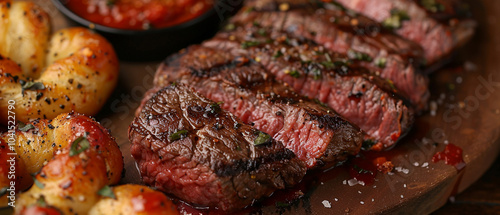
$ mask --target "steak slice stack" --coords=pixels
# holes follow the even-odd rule
[[[435,63],[437,61],[448,55],[454,50],[459,47],[470,39],[474,33],[476,22],[468,18],[468,11],[467,6],[463,4],[461,0],[335,0],[344,6],[349,9],[357,12],[384,24],[388,28],[392,29],[398,34],[421,45],[425,52],[425,56],[429,64]]]
[[[254,24],[264,28],[270,28],[287,32],[295,37],[308,39],[334,52],[362,59],[361,65],[365,66],[373,73],[378,75],[384,79],[389,79],[410,100],[417,110],[425,109],[429,97],[427,76],[416,69],[415,64],[419,65],[423,55],[422,49],[416,44],[401,38],[389,32],[382,31],[381,25],[362,16],[351,16],[347,12],[327,4],[318,6],[301,6],[308,1],[302,0],[279,4],[280,1],[270,0],[258,0],[249,2],[230,22],[236,26],[243,26],[247,29]]]
[[[141,110],[130,126],[129,131],[129,138],[132,143],[131,153],[136,160],[144,182],[161,190],[172,194],[183,200],[196,204],[218,208],[226,211],[244,207],[252,203],[256,199],[269,196],[274,190],[292,186],[300,181],[306,172],[306,166],[289,150],[270,136],[247,125],[237,118],[221,109],[218,104],[201,96],[184,86],[177,85],[167,87],[157,92],[143,105]]]
[[[295,38],[284,32],[271,30],[257,25],[252,26],[234,26],[234,29],[228,32],[221,32],[212,39],[205,42],[201,45],[208,47],[229,52],[235,56],[246,56],[262,64],[278,80],[285,82],[298,93],[318,100],[326,104],[367,133],[374,142],[379,143],[378,147],[389,147],[395,144],[410,128],[414,120],[413,111],[397,93],[392,83],[371,74],[359,65],[362,60],[350,59],[343,55],[332,52],[306,39]]]
[[[168,64],[164,64],[159,68],[155,81],[157,86],[167,85],[171,82],[179,82],[190,86],[206,97],[217,102],[224,102],[220,106],[229,111],[246,123],[252,125],[256,128],[271,135],[291,150],[302,160],[306,162],[309,168],[327,165],[326,167],[334,165],[340,161],[346,160],[349,155],[355,155],[359,152],[363,138],[361,131],[339,116],[330,109],[304,97],[298,95],[290,88],[275,81],[273,75],[268,74],[262,66],[244,57],[234,57],[227,53],[205,47],[193,46],[178,56],[174,56],[167,60]]]

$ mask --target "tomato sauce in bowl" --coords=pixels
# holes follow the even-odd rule
[[[145,30],[153,28],[164,28],[186,22],[195,18],[207,12],[214,4],[214,0],[68,0],[66,6],[75,13],[85,19],[93,23],[114,28],[130,30]]]

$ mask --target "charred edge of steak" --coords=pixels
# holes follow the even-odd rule
[[[217,50],[198,46],[193,46],[188,49],[189,54],[177,59],[169,65],[162,66],[158,73],[157,82],[165,84],[175,81],[189,85],[205,96],[211,99],[224,102],[224,108],[234,113],[247,123],[252,123],[251,118],[268,122],[276,122],[283,118],[280,124],[271,126],[258,123],[255,126],[285,142],[285,145],[301,155],[300,158],[306,160],[310,167],[314,166],[317,161],[325,165],[332,165],[336,162],[346,159],[348,155],[353,155],[357,153],[361,144],[362,135],[358,128],[352,125],[329,108],[309,99],[298,95],[290,88],[274,80],[274,76],[270,74],[256,62],[242,57],[233,57]],[[320,136],[324,133],[332,132],[330,136],[321,137],[324,143],[310,142],[314,139],[296,140],[285,128],[294,126],[290,123],[311,123],[316,127],[310,131],[301,131],[302,136]],[[325,144],[319,147],[323,150],[319,152],[304,146],[309,144]],[[243,107],[256,109],[243,109],[240,102],[245,103]],[[217,65],[215,68],[207,65]],[[292,136],[293,140],[285,138]],[[220,62],[227,62],[222,66]],[[266,118],[260,119],[261,115]],[[196,69],[192,65],[197,65]],[[251,113],[249,117],[247,113]]]
[[[290,64],[289,71],[291,76],[307,76],[315,80],[320,80],[325,76],[355,76],[362,77],[387,93],[388,96],[398,100],[402,100],[404,104],[410,106],[411,102],[407,99],[408,97],[404,92],[399,91],[392,80],[385,80],[371,73],[361,65],[370,57],[361,53],[350,53],[355,56],[349,56],[327,50],[323,46],[317,45],[314,41],[300,37],[293,37],[282,31],[275,31],[270,28],[255,26],[251,27],[247,26],[237,26],[233,30],[225,32],[221,32],[212,39],[202,44],[209,47],[230,50],[234,50],[234,52],[245,54],[250,57],[249,61],[262,60],[263,56],[271,61],[270,63],[274,65],[279,64]],[[219,44],[226,44],[218,47],[215,47]],[[215,45],[206,45],[211,43]]]
[[[332,1],[327,3],[315,0],[296,0],[292,1],[274,0],[257,0],[253,1],[247,1],[244,8],[233,20],[235,22],[246,20],[242,23],[246,23],[258,14],[262,15],[266,14],[281,13],[286,16],[297,16],[301,17],[308,16],[314,16],[317,20],[325,23],[329,23],[328,27],[332,28],[336,28],[343,32],[358,36],[359,39],[366,40],[362,38],[372,38],[368,41],[371,43],[376,42],[376,46],[385,50],[392,54],[396,54],[404,58],[406,62],[416,66],[420,66],[424,64],[424,50],[417,44],[395,35],[392,31],[385,28],[379,23],[365,16],[358,14],[352,10],[348,10],[337,3]],[[288,31],[293,30],[282,24],[281,27]],[[282,20],[277,22],[278,24],[285,22]],[[258,20],[252,22],[258,24]],[[314,32],[308,32],[306,33],[314,34]],[[248,17],[249,19],[241,18]],[[315,35],[309,35],[314,37]]]
[[[343,16],[337,17],[329,10],[318,9],[312,12],[304,10],[292,10],[284,12],[252,12],[248,13],[242,12],[233,18],[228,30],[250,31],[252,26],[258,29],[256,33],[250,33],[245,37],[238,40],[248,40],[242,46],[255,46],[252,40],[255,37],[259,37],[259,33],[266,33],[268,27],[275,31],[282,31],[288,33],[291,38],[306,39],[311,40],[334,52],[341,53],[355,59],[361,59],[360,65],[367,68],[375,75],[383,78],[392,80],[395,86],[409,99],[418,111],[426,109],[430,94],[428,88],[428,77],[413,65],[423,65],[419,59],[423,59],[423,51],[419,45],[401,38],[393,33],[373,32],[359,24],[354,27],[348,26],[359,30],[364,35],[358,35],[343,29],[335,20],[343,20]],[[360,22],[361,18],[353,18],[347,16],[349,24]]]
[[[301,161],[289,150],[268,135],[244,124],[232,115],[221,109],[218,104],[199,95],[188,88],[178,83],[158,91],[145,102],[139,114],[132,123],[129,129],[129,138],[132,143],[132,154],[138,163],[144,182],[165,191],[171,193],[186,201],[206,206],[215,207],[228,211],[244,207],[256,200],[270,195],[274,190],[292,186],[300,181],[305,174],[306,169],[305,164]]]
[[[237,55],[241,54],[249,57],[260,63],[279,80],[288,84],[297,92],[303,95],[318,99],[325,103],[352,122],[356,124],[375,139],[382,141],[384,146],[391,146],[401,138],[411,126],[413,119],[413,110],[407,101],[395,91],[395,87],[392,82],[384,80],[361,69],[345,58],[336,61],[338,55],[327,51],[321,46],[316,46],[308,44],[301,44],[299,39],[287,37],[272,37],[277,39],[269,43],[261,44],[265,37],[260,40],[255,39],[251,40],[253,46],[249,47],[243,46],[247,41],[238,39],[246,37],[233,32],[228,33],[219,33],[214,39],[203,42],[203,46],[219,50],[227,56],[227,52]],[[361,106],[355,107],[350,103],[346,106],[346,100],[354,100],[358,104],[367,108],[366,113],[356,113],[351,108],[357,109]],[[370,117],[372,122],[368,124],[364,123],[366,117]],[[244,34],[251,37],[252,30]],[[240,30],[236,31],[240,33],[244,31]],[[366,104],[376,104],[371,106]],[[365,95],[366,92],[372,93]]]

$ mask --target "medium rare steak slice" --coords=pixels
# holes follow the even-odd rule
[[[129,138],[132,143],[131,153],[136,160],[144,182],[163,191],[170,193],[188,202],[204,206],[215,207],[227,211],[238,209],[251,204],[254,200],[269,196],[273,191],[294,185],[300,181],[306,172],[306,166],[293,153],[267,134],[259,131],[245,124],[231,114],[223,110],[214,102],[203,97],[184,86],[179,85],[169,86],[157,92],[143,105],[141,111],[129,127]]]
[[[305,161],[309,168],[320,166],[329,167],[347,159],[348,155],[355,155],[359,152],[363,139],[363,135],[359,129],[352,125],[329,108],[298,95],[289,87],[275,81],[273,76],[268,74],[260,65],[243,57],[235,58],[213,49],[196,46],[190,48],[179,58],[161,66],[156,79],[157,84],[164,85],[174,81],[186,84],[194,88],[202,95],[217,102],[224,102],[220,106],[229,111],[246,123],[252,125],[256,128],[273,136],[277,141],[281,141],[286,147],[294,152],[300,159]],[[222,59],[226,59],[224,63],[220,63]],[[204,61],[204,63],[195,63],[199,61]]]
[[[418,45],[403,39],[395,34],[384,32],[379,24],[362,16],[352,17],[345,12],[335,7],[299,7],[287,2],[288,7],[283,8],[281,4],[275,7],[267,5],[260,1],[250,3],[232,19],[233,26],[246,26],[245,28],[255,25],[266,28],[270,27],[276,30],[286,31],[293,37],[309,39],[320,45],[324,46],[329,50],[355,58],[362,59],[361,65],[365,66],[373,73],[385,79],[390,79],[400,91],[407,95],[418,110],[425,109],[429,98],[428,85],[428,77],[415,69],[414,65],[422,55],[422,50]],[[267,6],[261,9],[254,4],[261,3]],[[263,1],[267,2],[277,2],[275,1]],[[279,9],[288,9],[283,11]]]
[[[220,50],[227,56],[229,52],[236,56],[247,56],[261,63],[275,78],[288,84],[298,93],[316,99],[326,104],[353,123],[357,125],[378,143],[377,148],[384,148],[392,146],[410,129],[414,119],[412,108],[407,106],[402,98],[396,94],[394,87],[391,83],[367,72],[364,68],[359,67],[360,60],[351,60],[342,55],[334,53],[305,39],[298,39],[290,37],[282,32],[272,31],[266,31],[265,28],[252,26],[244,29],[237,27],[232,31],[218,33],[216,37],[201,44],[205,46]]]
[[[421,45],[425,52],[425,56],[429,64],[433,63],[447,56],[454,50],[469,40],[474,33],[476,22],[467,18],[467,6],[463,4],[461,0],[335,0],[347,8],[360,13],[381,23],[390,29],[394,29],[396,33]]]

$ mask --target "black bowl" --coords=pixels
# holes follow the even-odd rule
[[[150,61],[161,60],[170,54],[175,52],[191,44],[200,42],[213,36],[220,26],[222,20],[217,14],[214,8],[212,8],[203,14],[189,21],[173,26],[164,28],[144,30],[126,30],[109,27],[93,23],[81,17],[66,7],[65,3],[68,0],[52,0],[56,7],[67,17],[71,20],[81,25],[95,30],[109,40],[112,44],[121,60],[130,61]]]

